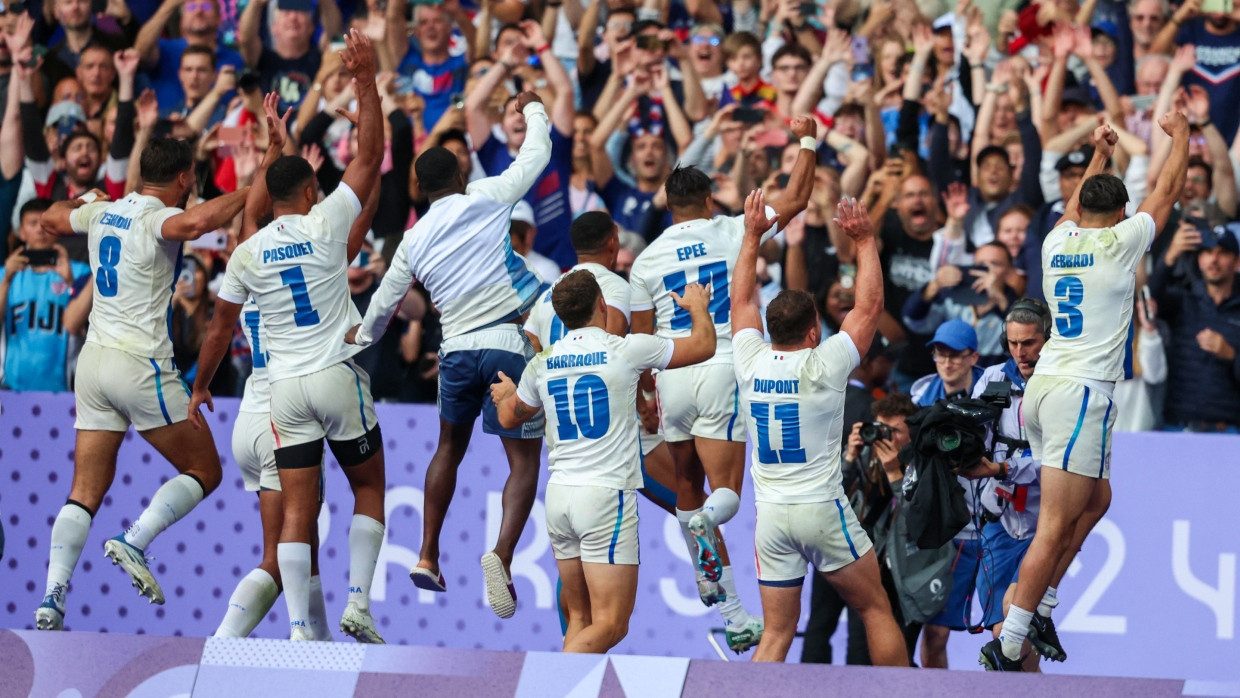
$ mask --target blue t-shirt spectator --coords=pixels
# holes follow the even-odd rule
[[[619,177],[613,176],[606,186],[601,189],[599,193],[613,219],[621,229],[633,232],[640,232],[643,228],[644,217],[655,196],[654,192],[646,193],[625,182]]]
[[[6,342],[4,369],[4,384],[13,390],[42,391],[67,391],[66,367],[69,336],[65,328],[64,315],[70,301],[89,279],[90,267],[85,264],[71,260],[70,267],[75,283],[71,287],[53,268],[38,272],[28,269],[18,272],[10,282],[4,317],[4,331]],[[4,278],[5,270],[0,267],[0,281]]]
[[[1240,24],[1227,35],[1214,34],[1207,29],[1204,18],[1197,17],[1184,24],[1176,36],[1177,45],[1192,44],[1196,46],[1197,62],[1193,70],[1186,74],[1182,81],[1184,85],[1201,85],[1208,93],[1210,100],[1210,117],[1229,144],[1234,138],[1240,122],[1240,110],[1235,109],[1240,100]]]
[[[182,55],[188,43],[183,37],[173,39],[160,39],[158,43],[159,51],[159,62],[154,71],[153,85],[159,105],[164,109],[171,109],[172,105],[183,104],[184,94],[178,75],[180,70]],[[224,66],[234,66],[239,74],[244,70],[244,62],[239,53],[232,49],[221,46],[216,50],[216,67],[217,71]]]
[[[411,37],[409,49],[400,66],[398,72],[412,81],[412,88],[425,102],[423,116],[424,128],[431,130],[451,105],[451,96],[456,93],[463,93],[469,70],[469,63],[464,53],[452,55],[444,62],[432,65],[424,62],[421,49],[416,40]]]
[[[551,128],[550,133],[552,152],[549,164],[524,198],[533,208],[538,231],[533,244],[535,251],[551,259],[564,270],[577,264],[576,253],[572,247],[569,233],[572,217],[568,189],[572,173],[572,137],[561,134],[557,128]],[[508,168],[514,160],[506,144],[492,136],[478,150],[477,155],[487,176],[496,176]]]

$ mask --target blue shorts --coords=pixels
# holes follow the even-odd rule
[[[494,327],[482,329],[444,340],[439,351],[438,408],[441,419],[456,425],[472,425],[479,415],[483,414],[483,429],[485,433],[520,439],[542,439],[544,432],[544,418],[542,412],[516,429],[508,430],[501,428],[489,386],[498,380],[498,372],[503,371],[515,384],[519,382],[527,363],[533,356],[533,348],[518,324],[504,323]]]
[[[952,542],[956,549],[956,554],[953,563],[953,585],[947,604],[939,614],[924,624],[947,627],[953,630],[966,630],[968,623],[968,617],[973,596],[974,582],[979,564],[979,553],[981,549],[981,540],[956,540]]]
[[[1033,539],[1019,540],[1011,537],[1001,523],[987,523],[983,531],[982,544],[983,555],[977,581],[980,602],[984,613],[983,626],[989,628],[1004,621],[1003,598],[1008,587],[1015,582],[1022,561]]]

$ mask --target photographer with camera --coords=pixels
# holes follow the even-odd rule
[[[986,479],[981,501],[986,510],[988,523],[982,529],[982,564],[976,584],[983,613],[982,626],[991,630],[997,639],[1004,618],[1009,589],[1014,588],[1015,577],[1036,529],[1040,489],[1040,463],[1032,457],[1021,415],[1022,401],[1027,379],[1031,377],[1043,346],[1050,335],[1051,315],[1049,308],[1042,301],[1026,298],[1013,304],[1006,319],[1002,342],[1011,356],[1005,363],[987,368],[973,389],[975,398],[1005,390],[1010,400],[997,421],[997,434],[991,433],[989,458],[984,457],[978,465],[960,472],[969,480]],[[1036,671],[1039,655],[1026,649],[1024,671]]]

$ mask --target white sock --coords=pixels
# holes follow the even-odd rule
[[[719,584],[726,595],[726,599],[717,606],[720,614],[725,621],[725,625],[742,625],[750,618],[740,602],[734,579],[732,566],[723,566]]]
[[[716,527],[729,521],[737,514],[740,504],[740,499],[737,493],[727,488],[720,488],[713,491],[707,498],[702,510]]]
[[[270,574],[260,568],[254,568],[240,581],[230,597],[228,609],[220,625],[214,634],[215,637],[247,637],[271,608],[280,592],[279,588]]]
[[[330,624],[327,622],[325,604],[322,587],[321,576],[316,574],[310,577],[309,584],[309,629],[317,641],[333,641]]]
[[[1009,659],[1019,661],[1023,644],[1026,638],[1033,615],[1030,611],[1019,608],[1013,604],[1009,608],[1008,614],[1002,626],[1000,638],[1003,654]]]
[[[698,551],[695,536],[689,531],[688,524],[689,520],[695,515],[701,511],[701,509],[687,511],[676,509],[676,517],[686,544],[690,561],[696,566]]]
[[[52,595],[58,587],[67,587],[89,533],[92,517],[84,508],[75,504],[66,504],[61,508],[52,527],[47,583],[44,595]]]
[[[196,479],[188,475],[180,474],[168,481],[157,490],[147,508],[123,535],[126,542],[141,550],[145,550],[156,536],[192,510],[204,497],[203,489]]]
[[[289,614],[290,628],[297,627],[307,628],[309,616],[309,585],[311,562],[310,543],[278,543],[277,554],[279,568],[284,588],[284,593]]]
[[[1036,611],[1038,615],[1049,618],[1053,610],[1059,603],[1057,596],[1057,588],[1053,587],[1048,587],[1042,599],[1037,606]]]
[[[348,602],[355,604],[360,610],[369,611],[369,591],[375,572],[379,552],[384,536],[385,525],[365,515],[354,514],[349,533],[350,562]]]

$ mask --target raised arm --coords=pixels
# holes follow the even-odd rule
[[[0,123],[0,176],[7,180],[21,175],[24,162],[24,150],[22,142],[22,127],[20,113],[20,80],[10,79],[7,92],[7,99],[2,123]]]
[[[196,133],[202,133],[211,125],[210,120],[224,96],[236,89],[236,74],[234,66],[225,65],[220,67],[216,80],[208,94],[204,96],[185,119],[186,124]]]
[[[388,0],[385,13],[385,20],[388,26],[385,35],[385,39],[390,53],[397,67],[402,63],[408,51],[409,41],[408,21],[406,19],[407,0]]]
[[[88,204],[82,198],[78,197],[53,203],[41,216],[40,223],[43,230],[49,234],[61,236],[73,235],[88,232],[84,229],[75,229],[71,218],[75,210]],[[95,195],[94,202],[108,202],[107,194],[95,188],[88,193]],[[92,216],[95,212],[89,212]]]
[[[756,265],[762,236],[776,223],[776,219],[766,218],[767,207],[764,193],[760,189],[750,192],[745,201],[745,234],[733,273],[733,280],[730,286],[731,324],[733,336],[745,329],[755,329],[762,332],[762,320],[757,298]]]
[[[244,207],[251,187],[244,187],[234,192],[206,201],[168,219],[162,224],[161,235],[166,241],[181,241],[194,240],[207,233],[215,231],[230,222]]]
[[[689,122],[684,111],[674,97],[668,72],[663,66],[655,66],[652,70],[652,76],[658,89],[663,97],[663,103],[669,126],[674,139],[678,153],[684,153],[693,138],[692,127]]]
[[[1065,25],[1057,25],[1054,30],[1052,47],[1053,59],[1049,75],[1043,95],[1043,121],[1040,133],[1044,140],[1058,134],[1058,127],[1056,117],[1061,108],[1062,98],[1067,72],[1067,60],[1075,43],[1075,38],[1071,28]]]
[[[485,72],[465,97],[464,110],[468,133],[475,149],[480,149],[491,138],[492,126],[490,99],[495,90],[517,67],[512,48],[504,49],[492,67]]]
[[[540,97],[534,91],[526,91],[517,96],[517,106],[525,118],[527,128],[525,140],[512,164],[500,175],[476,181],[468,186],[468,192],[481,194],[496,201],[514,204],[525,196],[550,161],[551,147],[549,132],[549,121]]]
[[[261,16],[266,10],[267,0],[251,0],[243,11],[239,20],[236,38],[239,52],[248,67],[256,67],[261,56],[263,45],[259,35]]]
[[[1093,56],[1093,46],[1090,29],[1085,25],[1074,29],[1075,48],[1073,52],[1083,61],[1089,73],[1091,82],[1097,91],[1106,111],[1116,122],[1123,123],[1123,110],[1120,104],[1118,91],[1102,66]]]
[[[1234,219],[1237,212],[1237,187],[1235,173],[1226,141],[1210,117],[1210,98],[1204,87],[1197,85],[1192,85],[1187,88],[1187,107],[1204,136],[1211,159],[1213,189],[1219,209],[1230,219]]]
[[[1186,117],[1178,111],[1170,111],[1158,120],[1159,127],[1171,137],[1171,152],[1160,170],[1155,186],[1139,207],[1138,211],[1148,213],[1154,219],[1156,235],[1161,233],[1166,226],[1166,222],[1174,205],[1181,195],[1185,181],[1188,156],[1189,125]]]
[[[265,176],[268,169],[282,154],[284,144],[288,137],[288,121],[293,107],[288,108],[282,118],[278,115],[279,97],[277,93],[270,93],[264,96],[263,106],[265,117],[268,125],[269,139],[268,149],[254,176],[249,195],[246,200],[238,241],[243,242],[259,230],[258,221],[271,210],[272,204],[267,187]]]
[[[1055,228],[1066,222],[1079,223],[1080,219],[1080,210],[1079,201],[1081,189],[1084,183],[1094,176],[1104,172],[1118,140],[1118,135],[1108,126],[1104,124],[1094,129],[1093,134],[1094,155],[1065,206],[1064,215],[1056,222]],[[1181,176],[1181,187],[1183,181]]]
[[[595,186],[601,190],[609,184],[614,175],[614,166],[606,149],[607,141],[620,126],[627,115],[631,113],[633,104],[650,86],[650,77],[646,74],[634,75],[630,85],[613,100],[611,107],[607,110],[592,134],[590,139],[591,157]]]
[[[590,75],[594,70],[597,63],[594,53],[601,2],[591,2],[589,7],[585,11],[578,29],[578,59],[577,66],[579,75]],[[580,0],[572,0],[576,5],[580,9]]]
[[[402,239],[397,248],[390,267],[384,275],[378,288],[373,295],[361,324],[353,328],[346,334],[345,342],[367,347],[382,336],[402,300],[412,284],[413,278],[408,259],[407,247]]]
[[[563,135],[573,134],[574,102],[574,85],[566,69],[550,48],[549,41],[538,23],[531,20],[525,20],[520,23],[523,36],[523,41],[533,55],[537,55],[540,60],[548,81],[555,95],[549,114],[551,125]],[[554,14],[554,7],[547,13]]]
[[[159,61],[160,55],[158,43],[168,23],[185,0],[164,0],[155,13],[141,28],[135,40],[134,48],[139,55],[143,66],[155,66]]]
[[[842,322],[841,331],[849,335],[859,355],[864,356],[872,343],[884,306],[883,283],[878,247],[873,232],[873,225],[863,203],[845,197],[838,205],[835,222],[855,244],[857,272],[855,280],[855,305]]]
[[[1194,18],[1199,14],[1202,4],[1202,0],[1185,0],[1167,22],[1152,41],[1149,52],[1157,54],[1171,54],[1175,48],[1175,38],[1182,25]]]
[[[384,156],[384,127],[380,99],[375,80],[375,56],[370,39],[355,29],[346,36],[346,46],[341,56],[344,63],[354,76],[354,88],[358,103],[357,132],[359,137],[356,156],[346,168],[341,181],[347,185],[360,197],[368,194],[371,189],[379,185],[380,169]]]
[[[790,127],[795,137],[801,140],[801,146],[787,185],[774,208],[778,216],[778,225],[780,229],[785,228],[791,220],[805,210],[815,182],[815,169],[817,162],[817,142],[814,135],[818,124],[812,117],[799,116],[792,119]]]

